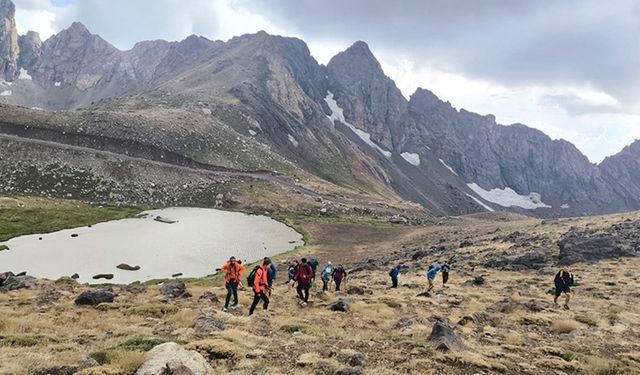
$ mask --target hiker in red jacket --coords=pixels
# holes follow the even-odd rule
[[[346,280],[347,276],[347,273],[342,265],[339,265],[333,272],[333,273],[332,277],[335,284],[335,290],[336,292],[340,291],[340,287],[343,280]]]
[[[308,264],[306,258],[302,258],[297,271],[295,278],[298,284],[297,289],[298,296],[301,301],[301,305],[306,306],[309,296],[309,290],[311,286],[313,279],[313,271],[312,267]],[[304,296],[302,295],[304,290]]]
[[[249,315],[252,315],[256,307],[260,300],[264,301],[263,309],[267,310],[269,303],[269,293],[270,289],[268,285],[268,270],[271,265],[271,261],[266,257],[261,266],[257,270],[254,277],[253,282],[254,299],[249,311]]]

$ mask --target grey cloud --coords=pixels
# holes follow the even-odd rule
[[[446,0],[426,1],[414,0],[395,2],[376,0],[335,1],[279,0],[266,2],[239,0],[248,9],[257,10],[309,39],[366,40],[376,49],[391,54],[403,54],[423,63],[456,71],[471,77],[486,79],[508,85],[549,84],[590,84],[627,103],[637,100],[640,88],[640,45],[636,42],[640,29],[640,13],[637,1],[624,0],[605,2],[596,0],[542,1],[500,1]]]

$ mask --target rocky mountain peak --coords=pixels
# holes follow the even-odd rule
[[[362,41],[357,41],[351,46],[349,48],[333,57],[328,64],[329,69],[354,70],[350,73],[355,73],[362,77],[374,75],[384,75],[384,73],[379,62],[373,54],[366,43]]]
[[[15,20],[15,7],[12,1],[8,0],[0,0],[0,79],[8,81],[12,81],[16,78],[18,69],[19,48],[18,43],[18,37]]]
[[[26,69],[27,71],[32,70],[37,63],[42,53],[42,48],[43,44],[41,39],[39,33],[30,30],[27,34],[20,36],[18,42],[20,51],[20,55],[18,63],[19,67]]]

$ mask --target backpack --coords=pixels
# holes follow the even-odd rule
[[[259,266],[260,265],[254,267],[254,268],[249,274],[247,278],[247,280],[248,286],[253,287],[257,270],[261,267]]]
[[[313,271],[311,267],[312,266],[302,264],[300,267],[303,272],[300,275],[299,283],[304,284],[310,284],[313,278]]]
[[[395,268],[393,268],[389,271],[388,275],[392,277],[394,276],[394,272]]]

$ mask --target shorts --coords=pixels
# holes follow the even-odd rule
[[[556,286],[555,295],[557,297],[558,297],[563,293],[568,294],[566,293],[571,293],[571,291],[569,287],[563,286]]]

